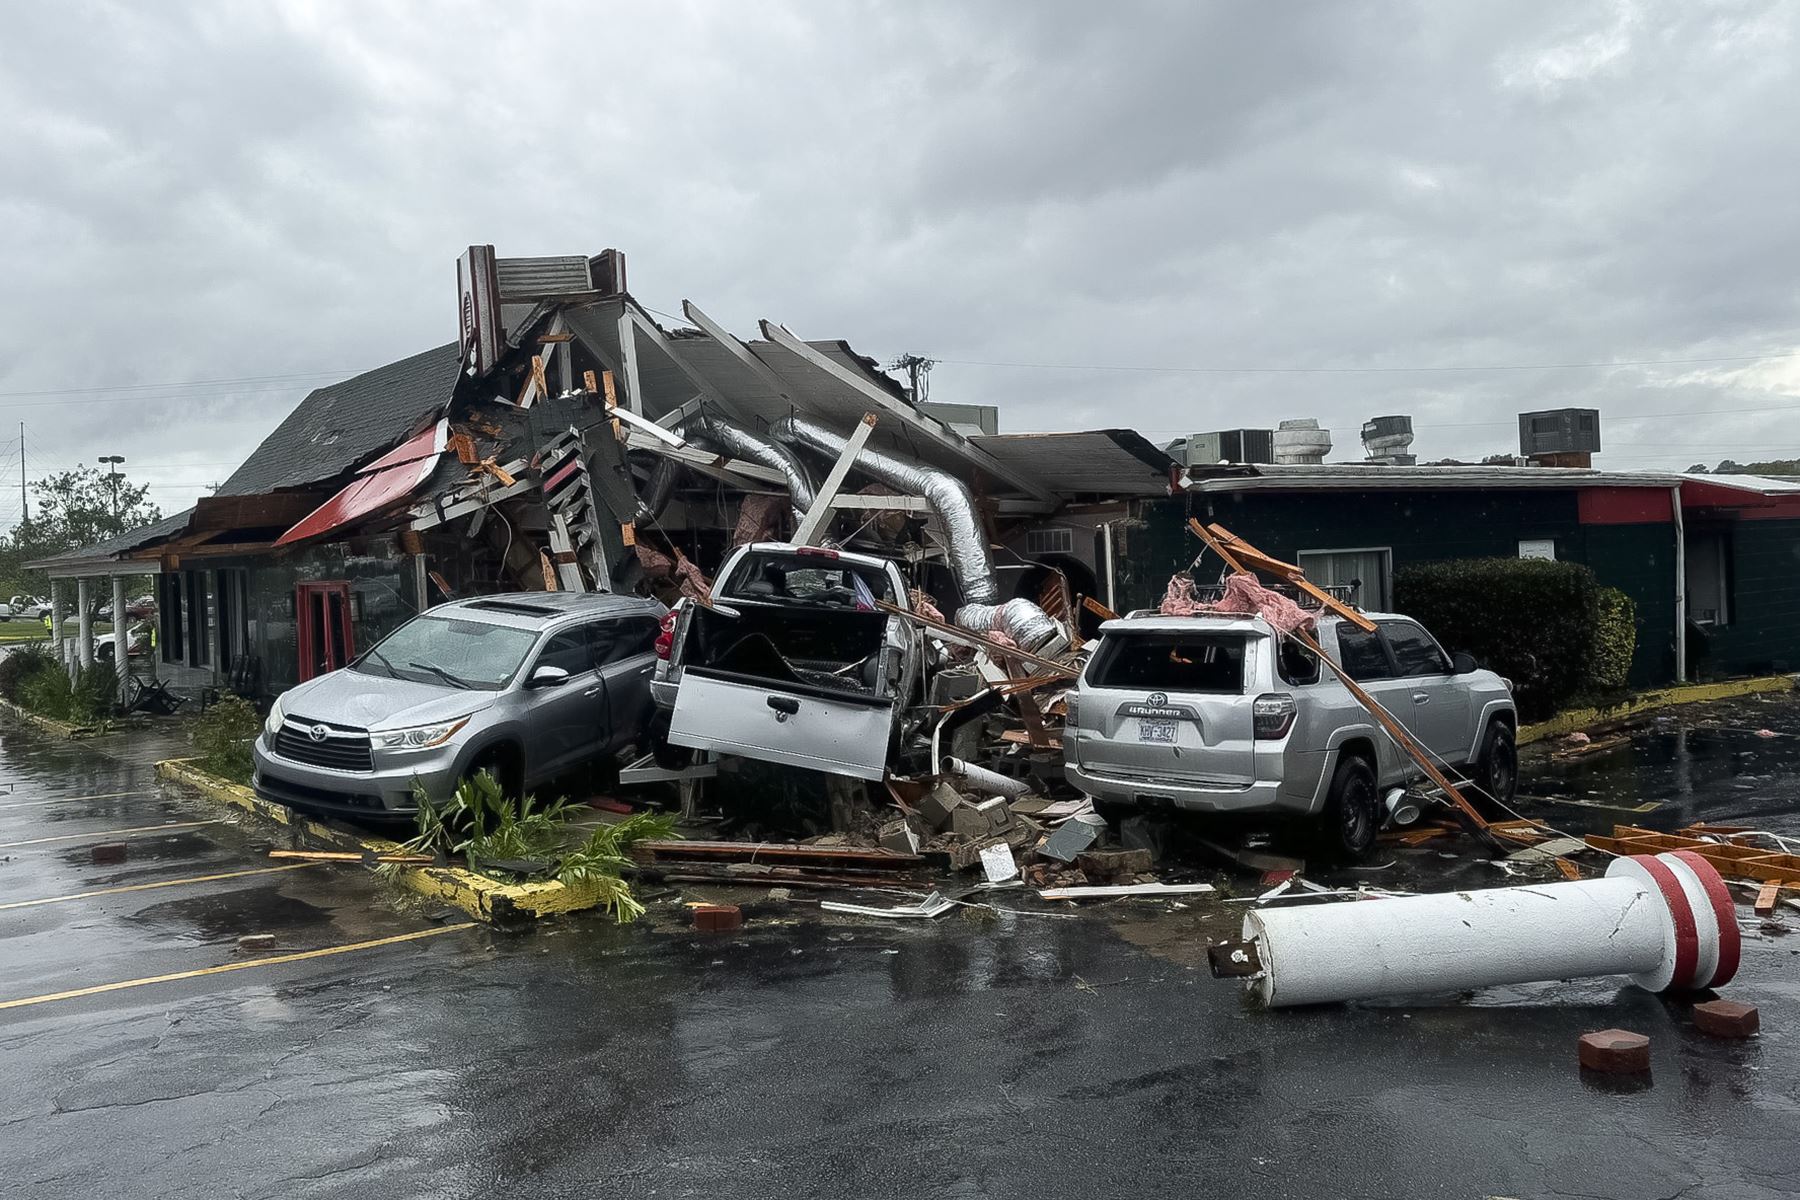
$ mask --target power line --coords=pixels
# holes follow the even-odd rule
[[[1428,366],[1300,367],[1278,366],[1165,366],[1125,364],[1039,363],[1003,361],[967,360],[933,356],[933,361],[948,364],[995,368],[1147,373],[1202,374],[1383,374],[1528,371],[1572,369],[1605,369],[1626,367],[1742,363],[1800,358],[1800,351],[1736,356],[1582,362]]]
[[[22,390],[0,392],[0,398],[74,395],[213,386],[223,386],[280,381],[290,381],[324,377],[339,379],[349,378],[367,371],[312,371],[261,376],[92,386],[88,387]]]

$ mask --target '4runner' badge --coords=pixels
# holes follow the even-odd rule
[[[1164,720],[1182,720],[1199,721],[1199,713],[1189,705],[1169,704],[1166,693],[1150,693],[1145,703],[1133,703],[1124,705],[1118,710],[1120,716],[1143,719]]]

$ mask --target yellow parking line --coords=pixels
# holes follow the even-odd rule
[[[0,903],[0,911],[110,895],[135,892],[190,884],[216,881],[288,871],[322,865],[313,861],[289,865],[233,871],[185,878],[98,889],[46,898]]]
[[[423,939],[476,927],[477,922],[465,922],[367,941],[223,964],[216,966],[116,982],[0,1002],[0,1010],[29,1006],[144,986],[178,981],[234,971],[279,965]]]
[[[0,849],[8,849],[55,842],[99,839],[184,829],[220,823],[218,819],[206,820],[87,833],[82,833],[52,836],[0,844]]]
[[[0,804],[0,811],[8,811],[28,807],[35,807],[53,804],[135,797],[159,794],[154,791],[131,791],[125,792],[69,797],[61,797],[36,801],[7,804]]]

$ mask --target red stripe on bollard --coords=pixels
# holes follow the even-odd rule
[[[1741,951],[1741,934],[1737,924],[1734,903],[1727,887],[1715,867],[1699,854],[1690,850],[1672,852],[1692,869],[1706,891],[1718,929],[1718,964],[1711,979],[1701,986],[1709,988],[1721,987],[1733,978],[1740,963]]]
[[[1698,961],[1698,933],[1695,915],[1682,885],[1669,866],[1650,855],[1632,856],[1648,873],[1662,894],[1673,921],[1676,942],[1674,971],[1666,991],[1693,991],[1698,985],[1694,977]]]

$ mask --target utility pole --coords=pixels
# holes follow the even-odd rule
[[[111,490],[113,515],[116,523],[119,519],[118,486],[116,470],[117,465],[122,464],[126,461],[124,456],[114,455],[98,457],[98,462],[108,466],[108,477]]]
[[[26,484],[25,438],[26,430],[25,421],[20,422],[21,433],[19,444],[19,457],[22,521],[22,525],[29,527],[29,513]]]

